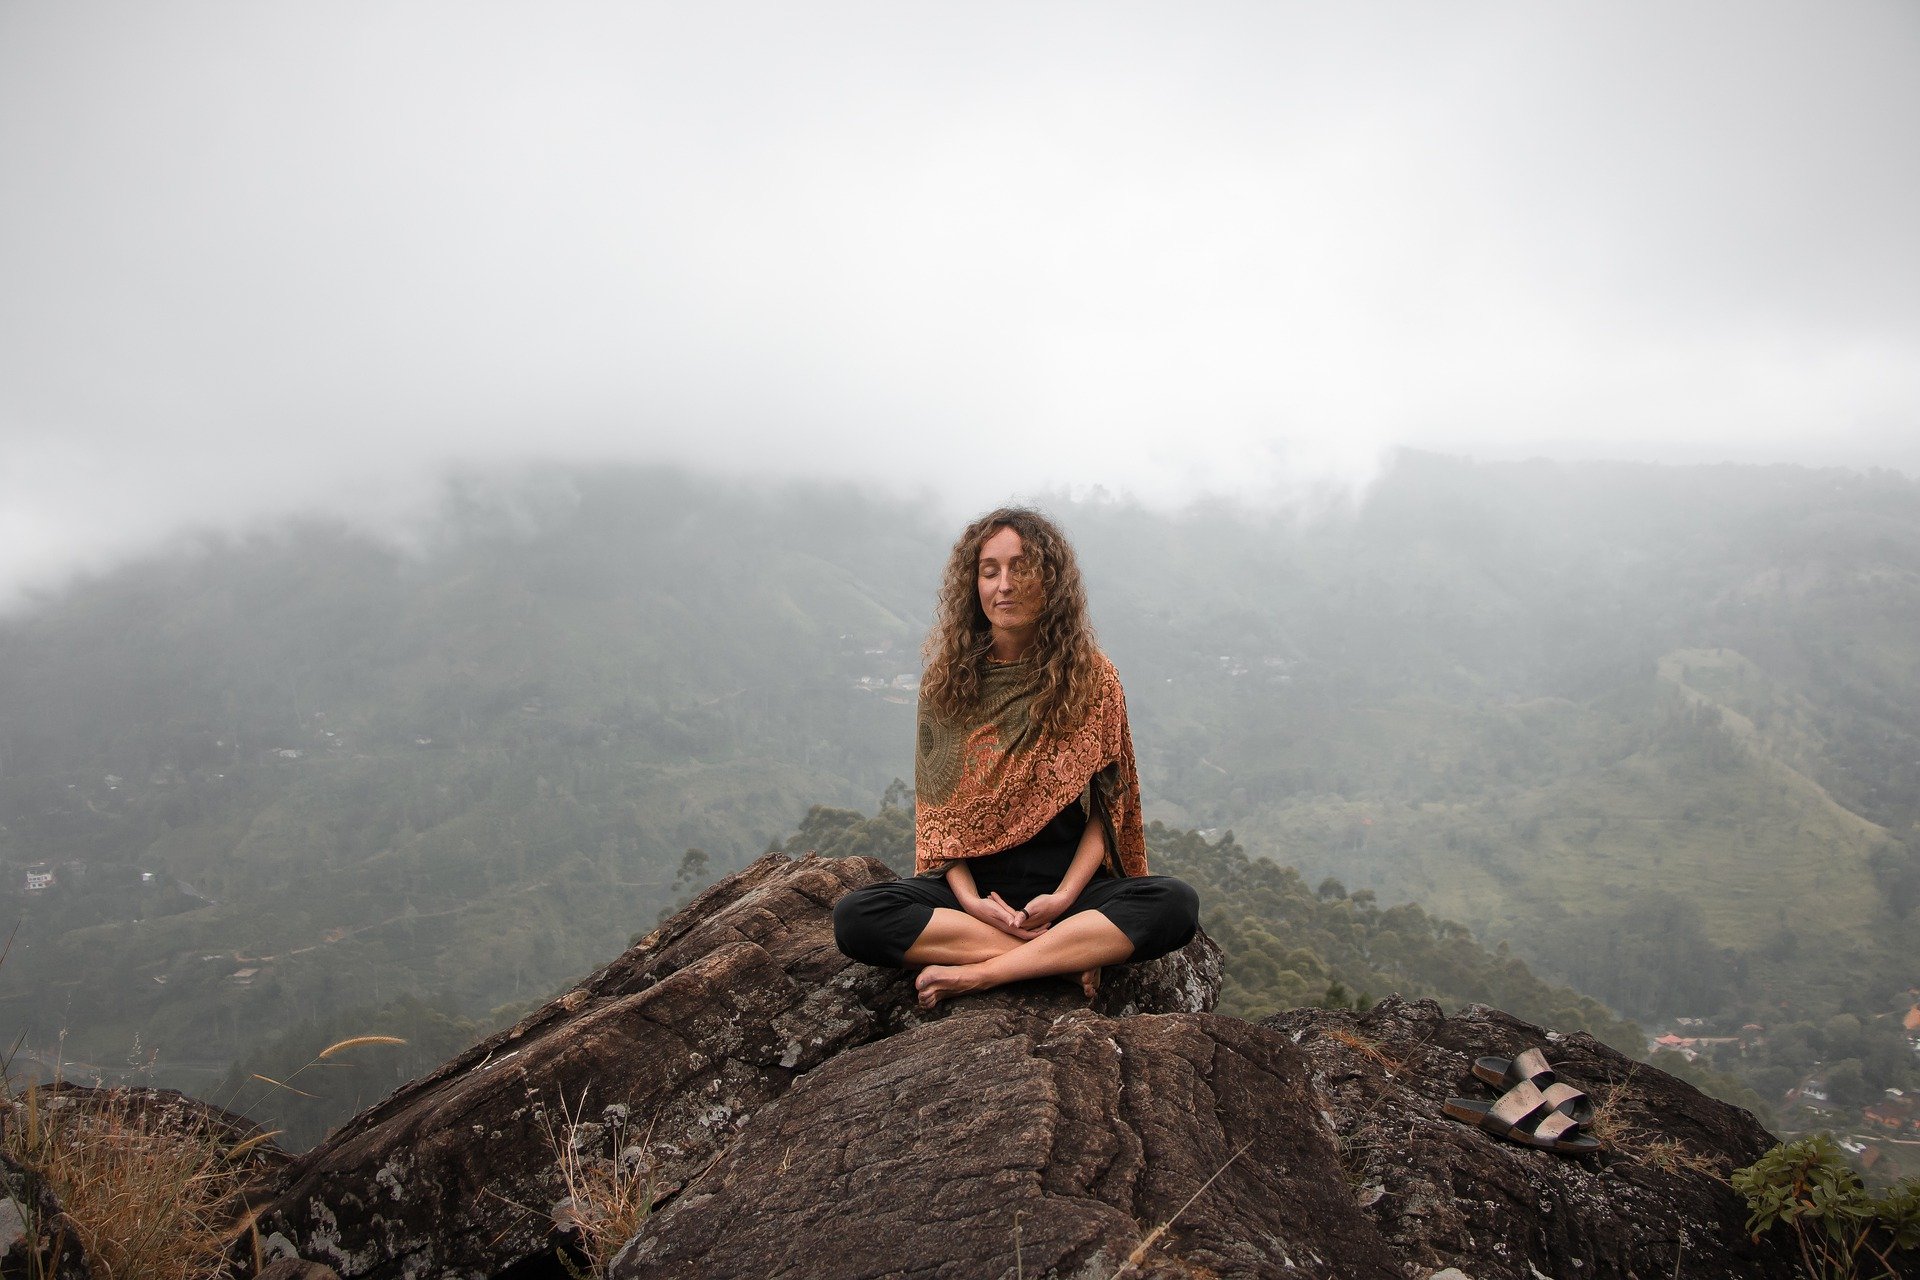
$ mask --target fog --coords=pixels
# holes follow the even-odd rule
[[[755,476],[841,477],[903,488],[958,507],[1064,485],[1176,504],[1211,491],[1263,502],[1359,491],[1401,445],[1473,454],[1920,467],[1920,10],[1891,0],[1849,5],[1209,5],[6,5],[0,22],[0,602],[129,555],[188,525],[231,527],[316,508],[390,528],[422,509],[441,470],[543,459],[668,461]]]

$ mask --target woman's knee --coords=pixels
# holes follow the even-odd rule
[[[836,946],[848,957],[865,964],[886,967],[896,964],[887,940],[885,920],[889,905],[883,885],[868,885],[843,895],[834,905],[833,916]]]
[[[1184,881],[1171,877],[1162,877],[1160,885],[1159,923],[1165,939],[1170,943],[1165,950],[1177,950],[1192,941],[1198,929],[1199,917],[1199,901],[1197,891]]]
[[[868,932],[866,925],[869,914],[860,899],[865,889],[856,889],[844,895],[836,902],[832,912],[836,945],[845,954],[855,959],[863,959],[862,955],[856,950],[865,939]]]
[[[1189,940],[1197,929],[1199,920],[1199,898],[1196,890],[1184,881],[1171,878],[1171,902],[1170,909],[1179,923],[1183,926],[1186,936]]]

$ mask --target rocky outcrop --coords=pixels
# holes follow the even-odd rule
[[[1256,1024],[1211,1015],[1220,956],[1205,938],[1162,962],[1116,969],[1091,1008],[1069,982],[1034,983],[919,1011],[908,978],[847,962],[832,944],[830,906],[846,890],[892,874],[876,861],[768,856],[723,883],[577,988],[358,1117],[292,1168],[258,1224],[271,1254],[323,1262],[343,1277],[562,1276],[554,1241],[578,1226],[560,1166],[582,1153],[645,1177],[653,1211],[630,1230],[610,1272],[616,1277],[1167,1277],[1672,1277],[1788,1277],[1793,1263],[1783,1242],[1751,1243],[1743,1207],[1721,1176],[1770,1145],[1752,1118],[1583,1036],[1559,1038],[1486,1008],[1446,1018],[1435,1004],[1388,1000],[1366,1014],[1302,1009]],[[1611,1150],[1576,1159],[1516,1147],[1440,1116],[1447,1094],[1487,1095],[1468,1070],[1474,1057],[1536,1044],[1602,1103]]]
[[[347,1278],[492,1275],[521,1260],[551,1255],[552,1208],[565,1195],[559,1167],[562,1147],[643,1135],[653,1199],[668,1204],[723,1157],[741,1133],[798,1081],[850,1049],[945,1019],[948,1011],[921,1012],[907,977],[850,962],[833,945],[831,904],[852,888],[893,875],[871,859],[800,859],[771,854],[709,890],[659,930],[561,998],[355,1118],[302,1160],[258,1222],[271,1254],[322,1261]],[[1219,954],[1199,938],[1186,951],[1149,965],[1116,969],[1093,1007],[1099,1014],[1209,1008],[1218,989]],[[1086,1009],[1068,983],[1048,982],[994,995],[1038,1015]]]
[[[0,1149],[0,1279],[15,1280],[91,1280],[75,1224],[68,1218],[47,1182]]]
[[[769,1106],[702,1181],[648,1220],[612,1270],[617,1280],[654,1276],[948,1277],[1054,1275],[1409,1277],[1534,1280],[1540,1277],[1788,1277],[1798,1273],[1784,1240],[1757,1246],[1745,1232],[1746,1208],[1723,1179],[1772,1143],[1750,1116],[1582,1035],[1562,1038],[1481,1006],[1448,1019],[1434,1003],[1387,1000],[1365,1014],[1301,1009],[1256,1026],[1213,1016],[1032,1016],[1011,1008],[977,1009],[839,1056]],[[1491,1096],[1470,1073],[1473,1059],[1543,1044],[1568,1081],[1593,1093],[1610,1150],[1577,1159],[1516,1146],[1442,1116],[1447,1095]]]
[[[1374,1227],[1416,1276],[1453,1266],[1474,1280],[1533,1280],[1539,1277],[1686,1277],[1690,1280],[1760,1280],[1799,1274],[1790,1250],[1780,1237],[1756,1246],[1745,1230],[1747,1210],[1724,1177],[1761,1156],[1774,1142],[1749,1113],[1710,1098],[1659,1069],[1632,1060],[1584,1034],[1557,1035],[1482,1005],[1448,1018],[1434,1001],[1405,1002],[1393,997],[1364,1013],[1312,1009],[1288,1011],[1260,1023],[1300,1048],[1335,1134],[1342,1172]],[[1506,1057],[1541,1045],[1562,1080],[1586,1091],[1598,1105],[1596,1129],[1610,1150],[1574,1159],[1507,1143],[1440,1114],[1449,1094],[1490,1100],[1495,1092],[1471,1075],[1476,1056]]]
[[[1003,1009],[974,1009],[837,1057],[763,1112],[701,1182],[653,1216],[611,1269],[615,1278],[737,1276],[881,1277],[1112,1276],[1125,1266],[1143,1276],[1298,1275],[1399,1278],[1399,1264],[1338,1176],[1333,1136],[1322,1124],[1305,1060],[1287,1041],[1235,1020],[1201,1015],[1149,1015],[1117,1020],[1082,1011],[1053,1016]]]

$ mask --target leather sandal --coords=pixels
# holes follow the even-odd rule
[[[1603,1146],[1597,1139],[1579,1132],[1580,1124],[1554,1108],[1543,1092],[1529,1081],[1521,1080],[1493,1104],[1455,1096],[1447,1099],[1442,1110],[1449,1117],[1485,1130],[1508,1141],[1562,1154],[1585,1154],[1601,1150]]]
[[[1471,1068],[1475,1076],[1498,1089],[1508,1089],[1523,1080],[1540,1090],[1552,1108],[1580,1125],[1590,1124],[1594,1114],[1593,1105],[1585,1093],[1560,1081],[1538,1047],[1525,1050],[1512,1059],[1496,1057],[1479,1057]]]

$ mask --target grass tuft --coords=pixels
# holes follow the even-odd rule
[[[320,1050],[314,1057],[290,1074],[285,1082],[260,1073],[251,1073],[251,1078],[304,1098],[317,1101],[324,1100],[319,1096],[297,1087],[290,1082],[307,1071],[317,1068],[335,1069],[349,1065],[330,1061],[333,1055],[352,1048],[369,1045],[404,1045],[409,1042],[403,1038],[387,1035],[359,1035],[340,1040]]]
[[[69,1220],[93,1274],[103,1280],[222,1280],[230,1274],[226,1248],[246,1226],[237,1195],[250,1173],[246,1156],[271,1136],[258,1134],[238,1143],[211,1127],[165,1125],[134,1095],[117,1091],[94,1095],[52,1094],[35,1085],[16,1097],[9,1088],[4,1098],[4,1147],[12,1158],[46,1184]],[[39,1221],[35,1206],[16,1203],[32,1252],[59,1228]]]
[[[638,1142],[630,1142],[625,1107],[607,1108],[600,1123],[583,1120],[587,1094],[583,1089],[579,1103],[570,1110],[563,1095],[560,1104],[562,1127],[556,1130],[549,1119],[547,1137],[566,1198],[555,1212],[556,1225],[574,1241],[590,1266],[589,1276],[604,1275],[615,1254],[640,1231],[654,1204],[655,1162],[650,1152],[651,1126]]]
[[[1404,1064],[1384,1051],[1378,1041],[1353,1029],[1336,1025],[1318,1028],[1319,1035],[1341,1045],[1391,1072],[1405,1072]]]
[[[1632,1078],[1630,1074],[1626,1081],[1616,1085],[1597,1086],[1589,1093],[1594,1106],[1594,1117],[1586,1130],[1609,1149],[1642,1165],[1672,1174],[1691,1172],[1724,1179],[1727,1173],[1721,1160],[1694,1150],[1676,1138],[1659,1135],[1631,1119],[1625,1102]]]

